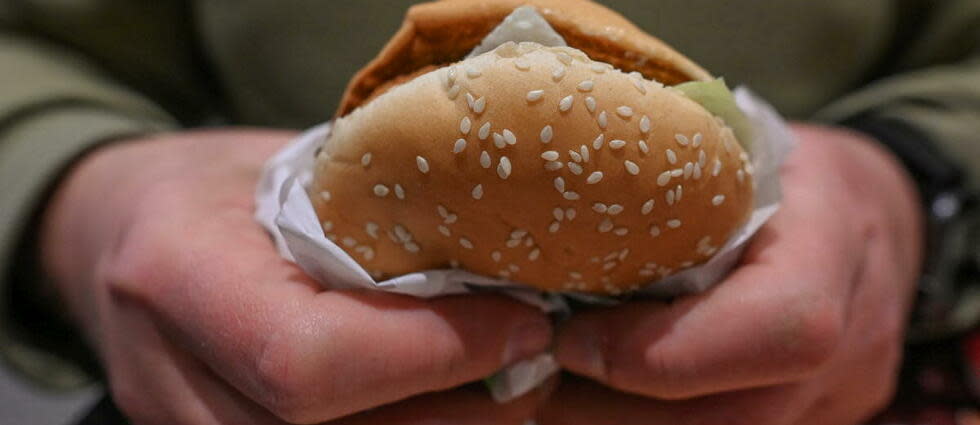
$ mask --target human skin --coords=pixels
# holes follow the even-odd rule
[[[866,136],[832,128],[795,126],[800,143],[783,170],[784,201],[781,210],[763,227],[732,274],[710,291],[667,303],[648,300],[579,312],[561,327],[554,349],[563,367],[586,378],[565,379],[549,399],[546,389],[499,407],[478,387],[451,388],[483,378],[504,365],[547,349],[552,334],[546,318],[535,310],[505,298],[488,295],[455,296],[426,300],[381,293],[324,290],[278,256],[268,235],[254,222],[252,196],[261,164],[293,134],[255,130],[233,130],[168,134],[115,144],[87,156],[67,175],[48,207],[41,236],[43,261],[68,309],[102,360],[115,401],[138,424],[249,424],[314,423],[340,418],[338,423],[430,423],[519,424],[535,414],[540,425],[631,423],[795,425],[856,423],[890,398],[907,314],[921,257],[920,208],[911,183],[898,164]]]
[[[705,293],[684,297],[673,302],[635,301],[610,309],[597,309],[577,314],[559,330],[556,357],[566,369],[590,379],[566,379],[539,417],[539,425],[664,424],[839,425],[858,423],[887,403],[893,394],[907,315],[912,299],[922,257],[922,212],[912,182],[896,160],[865,135],[839,129],[797,125],[794,129],[800,143],[781,171],[784,198],[780,211],[761,229],[730,276]]]
[[[483,378],[507,364],[543,351],[551,339],[550,322],[539,310],[497,295],[453,296],[427,300],[375,291],[327,291],[279,256],[270,237],[254,220],[254,192],[262,163],[295,134],[243,129],[168,134],[117,143],[88,155],[66,177],[46,210],[41,239],[43,261],[63,302],[103,363],[112,395],[125,414],[138,424],[268,424],[321,422],[426,393],[446,390]],[[432,416],[461,417],[460,409],[487,412],[465,423],[522,423],[534,408],[533,395],[498,409],[486,394],[462,389],[415,398],[372,413],[372,418],[394,424],[423,405]]]

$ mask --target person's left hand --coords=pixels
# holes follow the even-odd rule
[[[579,379],[566,380],[539,416],[540,425],[613,424],[673,424],[831,425],[857,423],[882,407],[891,398],[901,354],[904,326],[921,260],[921,213],[911,182],[897,162],[865,136],[837,129],[797,126],[800,144],[783,169],[784,202],[780,210],[759,232],[731,276],[706,293],[680,298],[674,302],[634,301],[615,308],[593,310],[573,317],[559,334],[556,351],[559,362],[570,371],[606,385]]]

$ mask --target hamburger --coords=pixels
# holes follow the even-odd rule
[[[747,219],[753,203],[753,183],[747,150],[742,146],[751,137],[726,87],[693,62],[608,9],[586,0],[445,0],[411,7],[401,28],[380,54],[351,80],[337,112],[331,132],[317,153],[310,197],[326,235],[378,279],[429,269],[458,268],[547,290],[619,295],[707,261]],[[507,16],[528,10],[551,27],[567,45],[546,45],[535,42],[509,42],[487,47],[480,44]],[[466,57],[480,45],[487,52]]]

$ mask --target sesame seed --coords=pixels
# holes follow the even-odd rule
[[[599,134],[594,140],[592,144],[593,148],[594,149],[598,151],[602,148],[604,141],[604,136],[603,134]]]
[[[620,106],[616,108],[616,113],[623,118],[630,118],[633,114],[633,109],[627,106]]]
[[[564,52],[559,52],[557,55],[558,60],[565,64],[566,65],[570,65],[572,61],[572,57],[568,54]]]
[[[628,173],[632,175],[638,175],[640,171],[640,169],[638,165],[632,161],[628,160],[624,160],[624,165]]]
[[[550,224],[548,229],[549,233],[556,233],[559,229],[561,224],[557,221],[555,221]]]
[[[539,140],[545,144],[550,143],[553,137],[553,128],[549,125],[545,125],[542,129],[539,135]]]
[[[651,212],[653,208],[655,203],[654,199],[651,198],[644,203],[641,208],[641,212],[643,215],[647,215]]]
[[[619,236],[626,236],[624,235],[628,234],[628,228],[622,227],[618,228],[617,228],[612,232],[615,234]]]
[[[748,154],[744,151],[743,151],[739,153],[739,157],[743,162],[747,162],[749,159],[749,158]]]
[[[455,100],[461,90],[461,86],[457,85],[453,85],[449,90],[447,94],[450,100]]]
[[[684,179],[687,179],[691,177],[693,173],[693,169],[694,169],[693,163],[689,162],[688,162],[684,165],[683,172]]]
[[[598,225],[597,230],[601,233],[605,233],[611,231],[614,227],[614,223],[607,217],[608,218],[604,218],[602,222]]]
[[[456,71],[455,67],[449,67],[446,74],[446,79],[447,87],[451,86],[455,83],[457,74],[456,75]]]
[[[486,122],[479,128],[478,132],[478,136],[479,140],[486,140],[490,133],[491,126],[491,122]]]
[[[514,61],[514,63],[515,67],[520,70],[525,71],[529,70],[531,66],[529,62],[525,59],[523,58],[519,58]]]
[[[651,128],[651,123],[649,118],[647,115],[643,115],[640,120],[639,125],[639,126],[641,133],[645,134],[649,132]]]
[[[388,187],[382,184],[378,184],[374,186],[373,190],[375,195],[379,197],[384,197],[388,195],[389,191]]]
[[[562,168],[565,165],[561,162],[557,161],[550,161],[545,164],[545,169],[549,171],[555,171]]]
[[[614,251],[612,252],[611,252],[603,258],[603,261],[607,262],[612,261],[617,258],[618,254],[618,253]]]
[[[668,205],[673,205],[675,201],[675,193],[673,189],[667,191],[665,195],[666,201]]]
[[[676,164],[677,160],[677,158],[676,154],[673,150],[668,148],[665,152],[667,160],[670,164]]]
[[[574,162],[568,162],[567,165],[569,169],[569,171],[576,175],[581,175],[583,171],[583,168],[578,164]]]
[[[464,134],[468,134],[471,128],[472,123],[469,117],[464,117],[461,121],[459,126],[459,130]]]
[[[492,252],[491,255],[492,260],[496,262],[500,262],[502,257],[502,255],[500,251],[496,251],[496,250]]]
[[[477,114],[481,114],[485,109],[486,105],[486,101],[485,97],[479,97],[471,106],[473,112]]]
[[[554,180],[554,186],[559,193],[564,193],[565,191],[565,182],[563,178],[561,177],[556,177]]]
[[[676,219],[672,219],[667,221],[667,223],[666,223],[668,227],[674,229],[679,228],[682,224],[680,220]]]
[[[515,248],[520,245],[521,240],[519,239],[511,239],[506,242],[506,247],[511,248]]]
[[[744,181],[744,172],[742,169],[738,169],[736,175],[738,182],[741,183]]]
[[[568,152],[573,161],[578,162],[582,162],[582,157],[579,153],[574,150],[569,150]]]
[[[369,247],[365,246],[361,246],[357,248],[362,254],[364,259],[368,261],[372,261],[374,259],[375,255],[375,254],[374,250]]]
[[[448,224],[452,224],[456,222],[458,220],[458,216],[455,214],[450,214],[446,217],[445,218],[444,223]]]
[[[616,267],[617,264],[614,262],[608,262],[603,265],[603,269],[604,271],[608,271]],[[611,288],[605,288],[608,290]]]
[[[589,162],[590,158],[590,154],[588,149],[586,145],[582,145],[581,147],[580,145],[580,152],[584,162]]]
[[[640,277],[651,277],[655,274],[654,272],[650,270],[643,269],[638,272]]]
[[[576,215],[576,210],[573,208],[570,208],[566,209],[565,214],[566,218],[570,221],[574,220],[577,214]]]
[[[624,207],[622,205],[618,204],[614,204],[608,207],[608,213],[611,215],[617,215],[623,212],[624,211]]]
[[[529,233],[525,230],[521,229],[514,229],[510,234],[510,239],[521,239]]]
[[[325,202],[329,202],[332,198],[332,196],[330,192],[325,190],[326,191],[321,191],[320,194],[321,199]]]
[[[512,169],[510,161],[506,156],[501,156],[497,169],[498,176],[502,179],[506,179],[510,176]]]
[[[698,148],[701,146],[703,137],[701,133],[696,133],[693,137],[692,145],[694,148]]]
[[[508,270],[513,273],[515,273],[519,272],[520,268],[515,264],[509,264],[508,266]]]
[[[483,194],[483,189],[482,184],[477,184],[473,189],[471,194],[474,199],[479,200],[482,198]]]
[[[606,111],[602,111],[598,114],[597,121],[597,122],[600,128],[604,129],[606,128],[608,124],[608,120],[607,116]]]
[[[449,228],[447,226],[440,224],[438,227],[438,231],[442,234],[447,237],[451,237],[451,232]]]
[[[594,84],[593,80],[584,80],[577,85],[577,89],[580,91],[584,92],[588,92],[592,90],[594,86]]]
[[[671,177],[671,172],[669,171],[665,171],[658,175],[657,182],[658,186],[665,186],[670,181]]]
[[[526,93],[526,100],[529,102],[534,102],[539,100],[543,97],[544,91],[545,90],[532,90]]]
[[[566,72],[565,68],[562,66],[557,66],[552,73],[552,79],[556,82],[560,81],[564,76]]]
[[[419,170],[421,172],[424,174],[428,173],[430,169],[427,161],[424,157],[420,156],[416,156],[416,163]]]
[[[517,139],[514,133],[508,129],[504,129],[503,132],[503,137],[505,142],[510,145],[514,145],[517,143]]]
[[[454,259],[450,259],[449,262],[450,267],[455,269],[458,268],[459,268],[460,264],[458,260]]]
[[[604,64],[597,62],[593,62],[591,66],[592,71],[600,74],[605,72],[606,68]]]
[[[655,237],[659,236],[661,232],[659,226],[654,225],[649,229],[649,234],[653,237]]]
[[[680,177],[682,176],[684,172],[682,168],[679,168],[671,170],[671,177]]]
[[[416,253],[420,251],[420,246],[413,242],[406,242],[403,246],[405,250],[411,253]]]
[[[722,164],[720,160],[716,158],[714,164],[712,172],[712,177],[717,177],[719,174],[721,170],[722,166]]]
[[[597,107],[595,98],[591,96],[587,96],[585,100],[585,103],[588,111],[591,113],[595,112],[596,107]]]
[[[573,271],[570,271],[569,273],[569,277],[573,278],[571,279],[579,280],[583,277],[581,273]]]
[[[474,67],[468,67],[466,71],[467,76],[472,79],[479,78],[482,74],[482,72]]]
[[[460,237],[459,242],[461,246],[467,249],[473,249],[474,247],[472,243],[472,242],[465,238],[461,238]]]
[[[458,154],[464,151],[467,143],[465,139],[461,138],[455,142],[453,150],[453,153]]]
[[[613,150],[620,149],[626,146],[626,142],[622,140],[618,139],[614,139],[609,142],[609,144],[610,148],[615,149]]]
[[[642,81],[638,79],[633,79],[632,82],[634,86],[641,94],[645,95],[647,92],[646,88],[642,85]]]
[[[540,255],[540,250],[539,248],[535,248],[529,253],[528,258],[529,260],[534,261],[538,259]]]
[[[592,209],[596,212],[600,214],[604,214],[608,211],[608,207],[605,204],[601,203],[594,203],[592,207]]]
[[[601,171],[596,171],[592,173],[591,173],[587,179],[587,184],[595,184],[602,180],[603,174]]]
[[[572,94],[561,99],[559,103],[559,111],[564,112],[570,110],[573,104],[574,98]]]
[[[327,232],[331,231],[333,228],[333,222],[331,221],[325,221],[321,223],[324,231]]]
[[[694,168],[693,174],[692,178],[695,180],[699,180],[700,179],[702,174],[701,167],[700,165],[696,165]]]
[[[646,142],[642,140],[641,139],[638,143],[639,148],[642,153],[647,154],[649,153],[649,148]]]
[[[704,150],[702,149],[703,150],[699,150],[697,163],[700,167],[704,167],[706,165],[707,157],[707,156]]]
[[[405,199],[405,193],[403,187],[399,184],[395,184],[394,187],[395,194],[398,199],[403,200]]]
[[[675,134],[675,139],[679,145],[684,146],[688,146],[689,142],[689,140],[686,135],[680,134]]]
[[[372,154],[370,153],[365,153],[361,158],[361,162],[362,166],[367,167],[371,162],[372,158]]]
[[[354,238],[350,237],[344,237],[342,240],[343,244],[348,247],[352,247],[357,244],[357,242]]]
[[[558,159],[560,154],[556,151],[551,150],[553,151],[548,151],[544,152],[541,154],[541,158],[548,161],[554,161]]]
[[[475,100],[474,96],[469,92],[467,92],[465,96],[466,99],[469,107],[472,109],[474,104]]]
[[[717,206],[721,205],[724,201],[726,196],[722,195],[717,195],[712,198],[712,205]]]
[[[563,197],[567,200],[576,200],[580,199],[580,197],[578,193],[573,191],[568,191],[564,192]]]
[[[686,261],[682,263],[681,262],[680,266],[686,268],[692,266],[694,263],[691,261]]]
[[[559,207],[557,207],[553,209],[553,216],[557,221],[561,221],[564,219],[565,213],[564,215],[564,210]]]
[[[494,145],[499,149],[503,149],[506,145],[506,143],[503,137],[500,133],[494,132],[493,135]]]
[[[447,209],[442,205],[438,205],[437,207],[437,211],[442,218],[444,218],[448,217],[449,213]]]
[[[675,200],[679,202],[682,198],[683,192],[683,187],[682,185],[678,185],[676,188],[675,193],[676,191],[676,198]]]
[[[487,151],[482,151],[480,157],[480,165],[485,169],[490,167],[491,165],[491,160],[490,156]]]

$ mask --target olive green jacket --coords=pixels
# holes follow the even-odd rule
[[[196,126],[228,124],[304,128],[330,118],[349,77],[375,54],[399,24],[409,0],[269,0],[0,0],[0,289],[0,352],[9,364],[49,385],[69,388],[86,377],[68,346],[72,335],[49,331],[49,315],[33,315],[44,304],[39,275],[33,271],[35,223],[47,194],[70,163],[97,144],[135,134]],[[733,84],[748,84],[791,118],[837,122],[868,114],[902,120],[925,134],[968,168],[971,185],[980,184],[980,0],[780,0],[764,1],[670,0],[610,0],[602,1]]]

